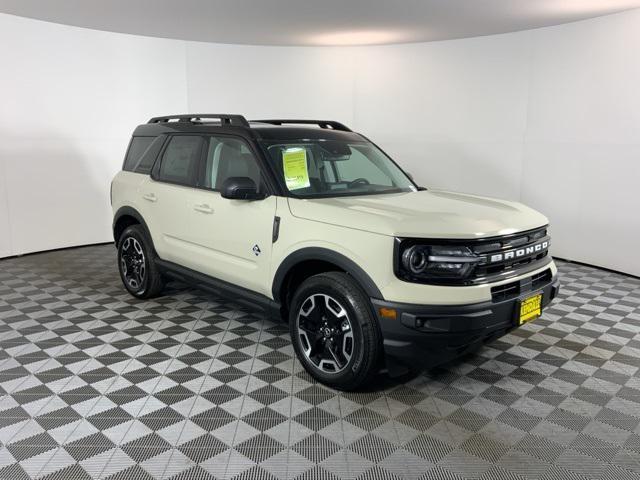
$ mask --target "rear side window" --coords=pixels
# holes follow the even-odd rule
[[[124,163],[123,170],[128,171],[136,171],[136,169],[139,165],[143,155],[156,137],[133,137],[130,143]]]
[[[199,161],[203,144],[203,140],[202,136],[183,135],[171,137],[164,153],[158,171],[157,180],[186,185],[193,185],[195,176]]]

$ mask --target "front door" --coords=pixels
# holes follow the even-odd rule
[[[223,198],[220,193],[223,182],[230,177],[250,177],[262,191],[265,187],[260,165],[246,142],[235,136],[205,136],[203,162],[199,170],[197,183],[198,187],[191,196],[189,243],[197,247],[198,264],[196,270],[221,280],[270,296],[271,290],[269,279],[273,226],[277,197],[272,195],[262,200],[232,200]]]

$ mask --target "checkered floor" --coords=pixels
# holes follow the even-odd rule
[[[0,479],[204,479],[438,479],[442,478],[521,479],[640,479],[640,280],[586,267],[560,262],[563,287],[560,299],[539,319],[458,362],[420,376],[395,382],[382,377],[370,393],[337,393],[313,382],[294,358],[286,328],[228,300],[173,284],[164,297],[146,303],[127,296],[116,273],[114,247],[102,245],[0,260]]]

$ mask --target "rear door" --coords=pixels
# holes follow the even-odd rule
[[[197,264],[193,255],[193,248],[189,241],[190,217],[194,187],[205,139],[200,135],[171,135],[167,141],[159,159],[154,167],[151,175],[140,187],[140,201],[143,206],[142,214],[150,230],[157,253],[162,259],[193,268]]]

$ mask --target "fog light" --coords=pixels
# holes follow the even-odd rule
[[[380,307],[379,310],[380,316],[387,319],[392,320],[396,320],[397,316],[397,312],[395,309],[391,308],[384,307]]]

